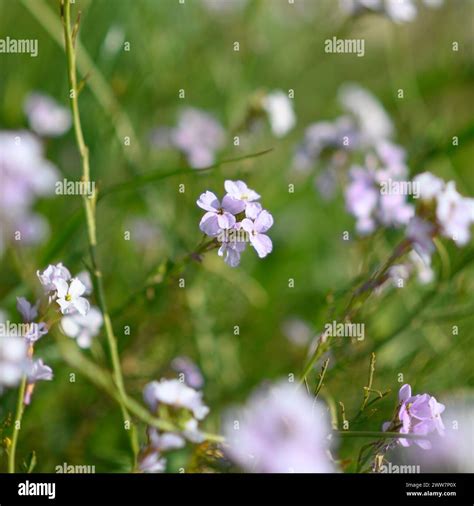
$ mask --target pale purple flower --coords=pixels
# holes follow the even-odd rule
[[[29,344],[32,344],[39,340],[42,337],[48,333],[48,328],[46,323],[42,322],[38,323],[34,322],[28,323],[28,329],[24,336],[24,337]]]
[[[234,215],[243,211],[245,207],[245,203],[236,199],[229,195],[225,195],[221,203],[214,193],[207,191],[200,196],[197,202],[198,206],[207,211],[202,218],[200,224],[200,229],[206,234],[212,237],[218,235],[222,229],[230,229],[235,225],[236,219]]]
[[[84,349],[90,348],[93,338],[98,335],[103,323],[103,317],[101,311],[92,305],[86,315],[83,315],[77,312],[63,317],[61,321],[61,327],[65,335],[75,339],[80,347]]]
[[[222,242],[218,250],[218,255],[224,258],[225,263],[232,267],[236,267],[240,264],[241,254],[246,248],[246,243],[241,241],[233,242],[230,241],[226,242]]]
[[[373,218],[373,214],[376,208],[379,196],[379,192],[374,183],[373,175],[359,166],[353,166],[350,172],[351,182],[347,187],[345,193],[346,209],[357,219],[356,227],[359,233],[364,234],[371,233],[375,228],[375,221]]]
[[[470,227],[474,221],[474,199],[461,196],[456,190],[455,183],[452,181],[447,183],[445,189],[437,195],[437,203],[436,214],[438,221],[441,225],[443,235],[453,240],[459,246],[465,245],[470,239]]]
[[[166,467],[166,459],[163,458],[159,452],[155,451],[151,451],[146,453],[140,457],[138,464],[139,470],[144,473],[160,473],[165,471]]]
[[[321,473],[335,471],[329,455],[328,438],[331,428],[325,410],[319,401],[315,401],[301,389],[282,380],[271,388],[257,391],[251,397],[244,408],[228,414],[224,422],[224,434],[229,445],[228,452],[230,458],[245,470],[266,473]]]
[[[413,242],[413,246],[420,256],[429,256],[434,250],[433,236],[434,234],[434,225],[431,223],[416,216],[415,216],[408,222],[406,234],[409,239]]]
[[[263,258],[271,252],[273,247],[271,239],[265,234],[273,225],[273,217],[268,211],[262,210],[254,221],[246,217],[242,222],[242,228],[249,233],[249,239],[251,244],[255,249],[259,257]]]
[[[76,277],[80,280],[85,287],[85,291],[84,293],[85,295],[89,295],[92,293],[93,289],[93,283],[89,271],[85,270],[78,273]]]
[[[42,217],[32,212],[32,207],[37,198],[48,196],[54,193],[54,185],[58,177],[58,173],[56,167],[43,157],[43,146],[35,136],[26,131],[0,131],[0,168],[2,191],[2,198],[0,202],[0,255],[6,246],[7,241],[20,239],[27,244],[40,242],[48,233],[48,224]]]
[[[89,310],[90,306],[89,301],[82,296],[85,292],[86,288],[79,279],[73,278],[69,284],[63,279],[57,279],[54,283],[57,290],[57,297],[56,301],[60,307],[62,314],[71,314],[77,311],[83,316],[85,316]]]
[[[417,272],[418,280],[421,284],[428,284],[432,282],[434,278],[434,272],[431,266],[431,256],[425,253],[421,253],[415,250],[413,250],[409,253],[409,257],[415,267]]]
[[[215,160],[215,153],[224,146],[225,138],[225,131],[216,119],[206,112],[193,108],[187,108],[182,111],[176,128],[171,131],[171,141],[174,146],[182,151],[186,156],[191,167],[196,168],[203,168],[213,164]]]
[[[0,337],[0,391],[4,386],[9,387],[13,387],[19,384],[20,380],[26,372],[28,364],[27,355],[27,342],[22,338],[14,337],[10,337]]]
[[[27,115],[30,126],[38,135],[46,137],[56,137],[61,135],[68,131],[72,123],[71,114],[69,109],[60,105],[50,97],[40,93],[31,93],[27,98],[25,104],[25,112]]]
[[[413,396],[410,384],[405,384],[400,388],[399,395],[400,406],[397,418],[401,424],[400,434],[416,434],[426,436],[434,432],[436,432],[443,437],[445,428],[441,416],[445,409],[444,405],[437,402],[435,398],[426,393]],[[408,439],[400,438],[398,440],[401,445],[407,447],[416,444],[424,449],[431,449],[432,445],[428,439]],[[383,430],[390,429],[390,421],[384,424]]]
[[[38,311],[39,301],[34,305],[33,305],[23,297],[17,297],[17,308],[22,317],[24,322],[29,323],[33,321],[38,315]]]
[[[380,195],[377,216],[381,223],[386,226],[393,226],[406,225],[414,215],[414,207],[406,201],[406,196],[401,194],[389,194],[387,195]]]
[[[397,23],[411,22],[416,18],[417,12],[416,6],[412,0],[340,0],[340,5],[344,11],[351,15],[359,14],[365,10],[369,10],[383,14],[393,21]]]
[[[149,427],[147,431],[150,447],[157,451],[161,452],[178,449],[184,447],[186,443],[184,438],[180,434],[169,432],[160,433],[157,429],[153,427]]]
[[[294,112],[292,100],[288,96],[286,93],[280,90],[275,90],[264,97],[263,102],[263,108],[268,115],[273,134],[277,137],[284,137],[289,131],[293,129],[296,123],[296,117]]]
[[[185,383],[192,388],[199,389],[203,387],[204,383],[204,379],[201,372],[199,368],[190,358],[183,356],[179,356],[174,359],[171,363],[171,367],[177,372],[182,374],[184,378]]]
[[[248,187],[246,183],[239,180],[235,181],[229,180],[225,180],[224,187],[230,197],[234,198],[233,199],[244,203],[246,205],[240,210],[244,210],[247,204],[254,202],[260,199],[260,195],[256,192]]]
[[[177,408],[183,408],[189,410],[197,420],[202,420],[209,412],[209,408],[202,402],[202,392],[197,391],[176,379],[167,380],[163,378],[160,382],[156,381],[147,384],[144,390],[144,398],[149,407],[152,412],[156,412],[157,408],[160,403],[168,405]]]
[[[339,99],[342,106],[356,118],[360,131],[363,142],[370,145],[389,138],[393,135],[394,128],[390,118],[379,101],[369,92],[360,86],[354,83],[347,83],[340,88],[339,93]]]
[[[442,191],[445,185],[443,180],[435,176],[429,172],[424,172],[415,176],[413,180],[419,187],[419,192],[421,200],[431,200],[438,196]]]
[[[298,346],[307,346],[310,340],[314,335],[313,331],[309,324],[305,321],[299,318],[295,317],[291,317],[283,322],[282,327],[282,331],[286,338],[292,343]]]
[[[57,288],[55,282],[61,280],[67,282],[71,279],[71,275],[68,269],[61,264],[63,263],[59,263],[55,265],[50,265],[41,273],[37,270],[37,275],[44,290],[47,295],[52,292],[56,292]]]
[[[38,359],[30,362],[28,369],[27,375],[29,383],[35,383],[39,381],[49,381],[53,379],[53,371],[49,366],[45,365],[42,359]]]

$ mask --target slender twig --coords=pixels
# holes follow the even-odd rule
[[[321,371],[319,375],[319,380],[316,388],[314,393],[314,397],[317,398],[320,391],[323,385],[323,381],[327,370],[330,359],[328,357],[324,362]]]
[[[106,335],[111,358],[114,380],[120,399],[120,405],[125,428],[129,437],[133,458],[133,466],[135,469],[137,456],[139,451],[136,430],[131,420],[126,404],[126,395],[116,339],[114,334],[111,320],[107,308],[105,293],[102,277],[102,273],[98,265],[96,247],[97,247],[95,209],[97,196],[95,191],[91,197],[84,195],[83,200],[86,216],[89,246],[91,264],[98,295],[98,302],[103,315]],[[78,101],[78,89],[76,69],[76,56],[71,25],[70,1],[61,0],[61,12],[64,30],[68,77],[70,89],[70,99],[76,142],[82,159],[82,182],[88,185],[90,181],[89,151],[84,139],[81,123]]]
[[[368,384],[364,388],[364,397],[359,413],[362,413],[365,409],[369,400],[370,394],[372,390],[373,379],[375,371],[375,364],[376,358],[375,353],[372,353],[371,356],[369,369]]]
[[[15,418],[13,422],[13,431],[11,444],[8,451],[8,473],[15,473],[16,446],[17,446],[19,432],[21,429],[23,415],[25,406],[24,401],[27,379],[26,375],[24,375],[21,381],[20,387],[18,393],[17,403],[15,415]]]

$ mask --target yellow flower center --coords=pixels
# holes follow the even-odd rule
[[[69,294],[67,294],[65,298],[66,302],[67,300],[68,302],[72,300],[72,296]]]

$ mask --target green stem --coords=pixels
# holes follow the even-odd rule
[[[17,403],[13,428],[12,438],[11,445],[8,451],[8,473],[15,473],[15,466],[16,450],[18,439],[19,432],[21,429],[22,420],[25,406],[24,403],[25,392],[26,390],[27,379],[26,374],[22,379],[18,393]]]
[[[131,420],[126,404],[126,395],[117,344],[107,306],[101,270],[98,265],[96,247],[97,247],[95,209],[97,197],[95,193],[91,197],[84,195],[83,200],[86,216],[90,254],[93,274],[98,294],[98,302],[103,316],[106,335],[111,358],[114,380],[119,396],[119,400],[125,429],[129,437],[131,450],[133,455],[133,469],[135,469],[139,450],[138,440],[136,430]],[[89,151],[84,139],[81,123],[78,100],[79,92],[76,71],[76,56],[74,44],[74,37],[71,26],[70,2],[61,0],[61,10],[64,30],[68,77],[70,89],[70,100],[76,141],[82,160],[82,180],[87,186],[90,182]],[[76,33],[79,27],[75,25]]]
[[[411,439],[429,439],[429,437],[421,435],[413,434],[403,434],[399,432],[389,432],[367,431],[349,431],[342,430],[338,431],[334,431],[338,436],[343,437],[364,437],[384,439],[392,439],[396,438]]]

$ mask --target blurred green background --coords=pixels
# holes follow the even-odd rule
[[[335,92],[347,80],[361,84],[377,96],[393,119],[397,131],[396,142],[408,149],[411,174],[429,170],[443,178],[456,180],[460,193],[473,195],[474,122],[473,1],[450,0],[438,9],[422,9],[414,22],[398,25],[376,14],[347,19],[335,1],[324,1],[250,0],[240,11],[222,13],[210,11],[198,0],[139,0],[76,0],[82,14],[80,34],[84,68],[92,74],[79,98],[83,127],[91,155],[91,172],[100,189],[153,171],[165,173],[185,166],[184,160],[173,150],[157,150],[149,143],[153,128],[175,125],[181,107],[199,107],[215,115],[230,133],[218,159],[233,158],[273,148],[269,154],[220,166],[210,172],[177,175],[105,197],[98,205],[99,257],[129,393],[139,399],[145,383],[169,374],[171,359],[186,354],[200,366],[205,378],[205,399],[212,410],[204,427],[218,432],[223,409],[246,398],[260,382],[302,372],[308,348],[289,342],[282,329],[289,318],[307,321],[313,335],[322,330],[333,304],[346,300],[347,290],[385,260],[403,235],[401,231],[381,231],[366,239],[356,238],[353,219],[346,211],[341,187],[333,201],[322,200],[311,178],[297,178],[289,171],[294,148],[311,122],[334,118],[341,113]],[[378,353],[374,388],[393,392],[374,406],[380,409],[353,430],[378,430],[395,408],[400,372],[418,393],[426,391],[441,399],[473,389],[473,243],[461,250],[444,240],[449,262],[442,264],[437,253],[433,256],[438,281],[423,288],[412,279],[404,289],[392,289],[369,301],[357,318],[366,324],[365,341],[339,340],[332,354],[322,393],[334,403],[343,402],[350,418],[358,411],[367,379],[370,351]],[[127,443],[117,405],[78,374],[77,383],[69,383],[70,372],[50,335],[37,344],[37,352],[55,371],[54,381],[40,383],[25,416],[18,447],[20,462],[34,449],[38,460],[36,471],[51,472],[61,463],[96,465],[96,471],[124,471],[128,466]],[[27,126],[22,104],[29,91],[40,90],[67,106],[68,89],[57,2],[0,0],[0,37],[38,38],[39,56],[0,54],[0,129],[19,129]],[[183,273],[187,287],[179,288],[176,279],[159,285],[149,281],[167,259],[176,260],[197,246],[201,236],[198,226],[202,212],[194,202],[205,189],[223,195],[224,179],[243,179],[262,196],[262,203],[274,216],[275,224],[270,233],[275,249],[264,261],[248,250],[238,268],[232,270],[212,251],[201,264],[191,263]],[[87,255],[87,238],[80,197],[56,197],[40,201],[35,208],[51,223],[51,238],[35,248],[9,249],[0,260],[0,306],[16,319],[15,296],[35,297],[35,271],[60,260],[74,273],[83,270]],[[273,137],[268,125],[234,147],[231,134],[241,124],[256,92],[275,89],[295,89],[296,128],[282,140]],[[72,131],[63,137],[47,141],[47,155],[68,179],[79,179],[81,167]],[[324,40],[335,35],[365,39],[366,56],[324,53]],[[156,233],[146,245],[123,238],[136,218],[147,218]],[[3,437],[9,436],[8,415],[15,408],[14,390],[0,398],[0,422],[4,421]],[[343,440],[338,453],[341,459],[353,458],[362,441]],[[186,462],[191,448],[175,454],[168,467],[173,471]],[[93,352],[94,359],[107,363],[103,334]],[[460,147],[451,148],[452,135],[461,135]],[[459,41],[460,52],[452,52],[452,41]],[[405,99],[397,99],[397,89],[405,89]],[[342,241],[343,231],[350,231],[350,241]],[[131,146],[124,146],[124,135],[131,136]],[[459,325],[459,335],[452,336],[452,325]],[[288,193],[288,183],[295,184],[295,193]],[[240,52],[233,51],[234,41],[240,42]],[[130,51],[123,51],[123,42],[130,42]],[[180,88],[186,91],[185,99],[178,98]],[[317,371],[309,378],[314,389]]]

